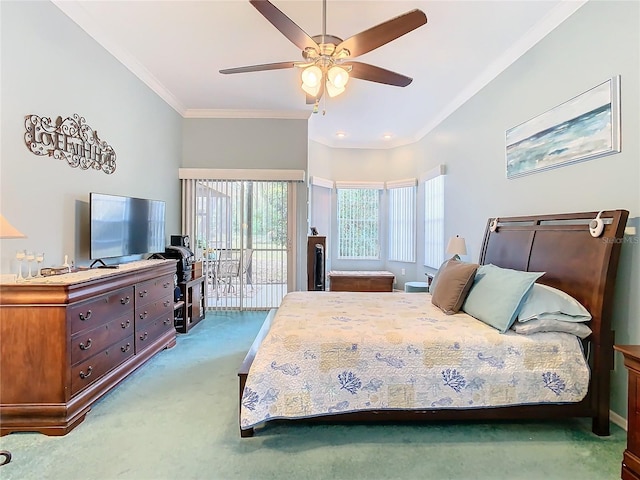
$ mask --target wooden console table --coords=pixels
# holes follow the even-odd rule
[[[330,271],[328,275],[330,291],[348,291],[371,292],[392,292],[395,276],[392,272],[384,271]]]
[[[50,277],[39,277],[22,282],[0,285],[0,361],[3,367],[0,382],[0,435],[21,431],[36,431],[48,435],[64,435],[84,420],[92,405],[141,365],[162,350],[177,344],[173,320],[175,260],[144,260],[122,265],[117,269],[94,269]]]

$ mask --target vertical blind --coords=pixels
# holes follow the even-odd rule
[[[380,254],[379,218],[380,214],[380,198],[384,183],[336,182],[337,192],[338,255],[339,258],[377,259]]]
[[[388,244],[388,260],[392,261],[407,262],[415,262],[416,250],[416,179],[393,182],[387,182],[388,200],[389,206],[388,213],[389,217]]]
[[[203,269],[207,278],[207,309],[245,309],[258,310],[278,307],[283,297],[288,292],[288,262],[291,249],[289,239],[290,198],[293,188],[291,182],[281,181],[183,179],[183,231],[191,236],[195,257],[203,260]],[[228,269],[229,259],[234,263],[233,268]]]
[[[436,268],[440,266],[444,259],[444,167],[442,166],[429,172],[424,183],[425,199],[425,219],[424,223],[425,233],[425,266]]]

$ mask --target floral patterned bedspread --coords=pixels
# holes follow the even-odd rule
[[[444,408],[472,408],[523,404],[579,402],[587,394],[589,371],[580,342],[575,336],[563,333],[540,333],[526,336],[510,331],[505,334],[463,313],[448,316],[432,305],[430,295],[422,293],[292,292],[286,295],[256,356],[249,372],[241,403],[241,428],[249,428],[270,419],[301,418],[360,410]]]

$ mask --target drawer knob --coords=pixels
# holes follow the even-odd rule
[[[86,343],[80,343],[79,346],[81,350],[87,350],[91,347],[92,343],[92,339],[90,338],[89,338]]]
[[[169,306],[171,302],[167,300],[168,301],[166,301],[162,304],[166,307],[168,307]]]
[[[85,321],[90,319],[92,315],[92,311],[90,310],[88,310],[86,314],[82,313],[83,312],[79,313],[79,317],[81,321]]]
[[[125,322],[121,322],[121,326],[124,330],[126,328],[130,325],[130,321],[128,320]]]
[[[162,322],[166,325],[167,325],[171,323],[172,321],[172,319],[170,318],[168,318],[164,321]]]
[[[148,337],[148,332],[143,332],[145,333],[141,334],[139,338],[143,341],[144,340]]]
[[[170,282],[166,282],[163,284],[163,288],[168,288],[171,283]]]
[[[148,316],[148,312],[147,311],[143,311],[145,312],[139,314],[139,316],[141,320],[146,318]]]
[[[122,305],[126,305],[130,303],[130,298],[131,297],[127,296],[125,297],[120,300]]]
[[[81,379],[85,379],[91,376],[93,370],[92,366],[89,366],[86,374],[82,371],[80,371],[79,376]]]
[[[131,343],[127,343],[126,346],[121,346],[121,351],[124,353],[130,350],[131,345],[129,344]]]
[[[148,294],[147,290],[142,290],[144,291],[141,291],[139,295],[141,298],[146,296]]]

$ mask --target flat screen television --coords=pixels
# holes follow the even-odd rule
[[[164,252],[165,248],[165,201],[136,198],[91,192],[90,197],[90,259],[95,260],[141,254]]]

